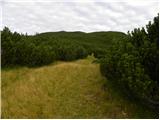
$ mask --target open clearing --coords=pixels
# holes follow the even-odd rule
[[[31,68],[23,67],[11,69],[3,69],[1,73],[2,77],[2,118],[149,118],[149,117],[153,118],[153,114],[148,110],[138,106],[137,105],[126,100],[122,97],[115,93],[110,87],[106,80],[101,74],[99,68],[99,64],[93,62],[95,58],[90,56],[88,58],[71,62],[59,62],[50,65],[37,68]],[[104,83],[106,85],[104,88]]]

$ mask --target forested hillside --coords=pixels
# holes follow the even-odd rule
[[[1,33],[2,37],[2,67],[5,66],[17,65],[34,66],[39,66],[43,65],[48,64],[56,60],[62,60],[69,61],[81,58],[83,58],[92,53],[97,57],[102,57],[106,51],[112,44],[115,41],[117,41],[127,36],[123,33],[119,32],[96,32],[92,33],[76,32],[67,32],[63,31],[57,32],[52,32],[44,33],[33,35],[26,35],[20,34],[16,32],[11,32],[6,26]]]

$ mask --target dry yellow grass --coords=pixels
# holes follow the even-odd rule
[[[87,59],[70,62],[60,62],[51,65],[38,68],[26,68],[26,67],[7,70],[2,70],[2,118],[132,118],[138,116],[136,112],[137,108],[135,105],[130,103],[123,99],[116,96],[116,99],[113,94],[112,96],[112,92],[109,88],[104,91],[103,86],[107,80],[101,75],[99,68],[99,64],[91,63],[95,59],[92,57],[88,57]]]

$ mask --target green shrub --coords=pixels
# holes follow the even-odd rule
[[[141,28],[135,29],[130,33],[128,33],[128,37],[127,39],[123,39],[114,44],[111,48],[107,53],[103,59],[101,59],[101,72],[110,80],[116,81],[115,83],[125,90],[122,91],[126,91],[127,94],[132,96],[132,94],[136,98],[140,100],[153,101],[155,101],[151,103],[156,103],[156,106],[159,100],[159,73],[158,75],[159,70],[158,65],[159,67],[159,44],[157,40],[158,40],[159,36],[157,34],[159,27],[159,14],[158,16],[154,18],[154,21],[151,25],[150,21],[147,26],[147,30],[146,32],[144,28],[140,29]]]

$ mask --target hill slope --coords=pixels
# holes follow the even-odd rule
[[[105,49],[110,46],[111,46],[114,41],[117,40],[117,41],[123,38],[124,37],[126,37],[126,34],[122,32],[112,31],[107,31],[95,32],[87,33],[76,31],[78,32],[69,32],[61,31],[59,32],[51,32],[41,33],[35,36],[36,37],[37,37],[41,38],[43,42],[47,42],[48,40],[46,39],[50,39],[53,41],[51,42],[58,41],[56,40],[63,42],[61,41],[76,43],[80,45],[83,45],[88,47],[89,46],[93,48],[98,48]]]
[[[57,32],[50,32],[42,33],[34,35],[22,35],[16,32],[11,32],[6,26],[2,32],[2,45],[1,49],[2,49],[1,61],[2,67],[12,66],[16,65],[27,66],[41,66],[49,64],[56,60],[70,61],[84,58],[88,55],[92,54],[93,53],[96,58],[100,58],[104,56],[107,50],[112,46],[113,42],[121,40],[126,38],[128,36],[127,35],[121,32],[115,32],[111,31],[105,32],[95,32],[91,33],[77,32],[67,32],[63,31]]]
[[[145,109],[124,99],[111,89],[108,83],[106,87],[102,87],[107,80],[100,74],[99,66],[100,65],[92,62],[96,59],[92,57],[88,57],[87,59],[80,60],[72,62],[58,62],[51,65],[38,68],[28,68],[24,67],[12,69],[3,69],[2,72],[2,118],[142,118],[146,118],[153,117],[151,113]]]

